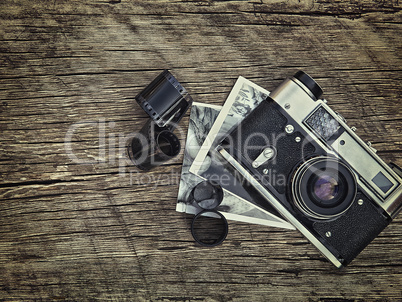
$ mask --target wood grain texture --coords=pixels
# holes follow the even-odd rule
[[[146,174],[126,165],[124,144],[130,133],[140,129],[147,118],[132,98],[163,69],[170,69],[196,101],[221,105],[239,74],[270,90],[298,69],[304,69],[319,82],[331,107],[340,112],[365,140],[370,140],[382,158],[402,166],[401,55],[402,7],[399,0],[351,1],[311,0],[201,1],[113,1],[4,1],[0,2],[0,195],[0,299],[6,301],[296,301],[396,301],[402,298],[402,217],[398,216],[347,268],[336,270],[299,232],[231,222],[228,239],[220,246],[209,250],[195,246],[189,231],[189,218],[174,211],[182,156]],[[68,155],[65,140],[70,132],[72,153],[87,164],[78,164]],[[180,138],[184,145],[187,117]]]

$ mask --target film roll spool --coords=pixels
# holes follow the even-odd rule
[[[150,118],[139,132],[132,138],[127,147],[129,157],[135,166],[143,170],[149,170],[163,163],[179,154],[181,146],[178,138],[173,132],[178,123],[192,103],[192,99],[186,90],[168,70],[164,70],[142,91],[135,97],[136,101]]]
[[[216,210],[216,209],[221,203],[223,199],[223,190],[220,185],[214,183],[209,181],[203,181],[194,187],[190,195],[191,201],[198,205],[200,212],[194,216],[191,226],[191,233],[196,242],[203,246],[213,247],[222,243],[225,239],[228,233],[228,224],[225,216]]]
[[[191,104],[193,100],[186,90],[172,74],[167,70],[165,70],[160,74],[142,91],[134,98],[141,107],[159,127],[167,127],[173,130],[174,126],[178,123]]]

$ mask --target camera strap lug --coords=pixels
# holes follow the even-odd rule
[[[392,162],[390,162],[389,165],[394,172],[400,177],[402,178],[402,169],[394,163]]]
[[[335,111],[335,112],[340,119],[346,124],[347,124],[347,121],[339,112]]]
[[[373,146],[372,148],[372,144],[369,140],[367,143],[367,144],[370,149],[375,153],[377,153],[377,148],[376,150]]]

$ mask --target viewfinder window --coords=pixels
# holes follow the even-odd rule
[[[391,181],[381,172],[379,172],[372,180],[372,182],[376,185],[386,194],[393,185]]]

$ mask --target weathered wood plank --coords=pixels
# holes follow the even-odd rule
[[[298,69],[306,70],[319,82],[330,105],[344,116],[362,138],[371,141],[381,157],[402,166],[401,55],[402,6],[398,0],[320,1],[213,1],[209,0],[191,1],[31,1],[21,0],[0,2],[0,299],[7,301],[19,300],[220,301],[269,301],[398,300],[401,296],[402,218],[398,217],[345,269],[337,271],[298,232],[231,222],[229,236],[222,246],[211,249],[199,248],[193,242],[189,229],[190,218],[174,212],[182,156],[148,173],[126,166],[124,142],[129,134],[141,128],[147,117],[135,103],[134,96],[163,69],[170,68],[196,101],[221,105],[239,74],[270,90]],[[77,158],[91,162],[79,165],[67,153],[65,141],[69,130],[72,135],[71,149]],[[185,139],[187,117],[183,122],[182,145]]]

